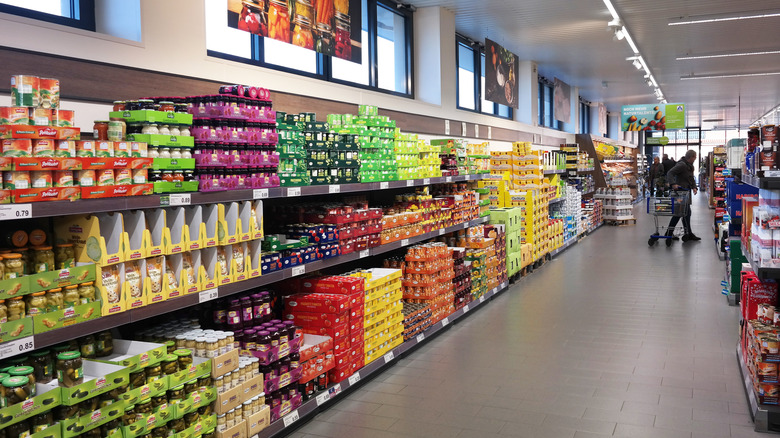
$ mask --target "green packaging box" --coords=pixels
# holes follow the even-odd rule
[[[101,358],[98,362],[124,366],[131,372],[153,365],[159,364],[168,352],[164,344],[118,339],[114,339],[113,344],[113,354],[107,357]]]
[[[155,134],[128,134],[128,141],[146,142],[149,146],[178,147],[188,147],[190,148],[194,146],[194,137],[190,136],[175,136]]]
[[[78,305],[64,309],[33,316],[33,327],[34,333],[39,334],[100,318],[101,314],[101,306],[102,304],[100,300],[92,302]]]
[[[27,401],[6,407],[0,409],[0,430],[38,414],[49,410],[61,405],[61,400],[62,391],[57,387],[52,387],[37,383],[36,388],[38,395]]]
[[[30,281],[29,283],[30,276],[26,276],[14,279],[0,280],[0,299],[7,299],[16,296],[24,295],[33,292],[30,288]]]
[[[102,394],[110,391],[116,388],[129,384],[129,371],[124,367],[116,365],[102,363],[90,360],[82,359],[83,367],[84,383],[71,388],[59,387],[56,379],[46,385],[53,389],[60,388],[62,395],[62,404],[68,406],[72,406],[85,400]]]
[[[74,437],[94,429],[114,419],[119,417],[124,413],[125,405],[124,401],[116,401],[114,403],[85,415],[76,417],[71,417],[60,422],[63,438],[67,438]]]
[[[193,358],[193,363],[189,368],[167,376],[168,378],[168,384],[169,388],[173,388],[186,382],[191,380],[211,373],[211,367],[212,363],[211,359],[196,357]]]
[[[109,113],[109,117],[113,119],[118,118],[123,118],[126,122],[133,123],[161,123],[171,125],[192,125],[193,119],[193,114],[146,110],[136,110],[134,111],[113,111]]]
[[[34,325],[32,317],[26,317],[15,321],[9,321],[4,323],[0,323],[0,343],[6,342],[17,339],[33,335],[33,329]]]

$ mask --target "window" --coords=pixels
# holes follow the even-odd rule
[[[495,103],[485,99],[485,56],[483,51],[477,48],[476,44],[465,38],[458,36],[456,42],[457,81],[458,85],[457,96],[457,108],[512,119],[512,109],[507,106]]]
[[[539,92],[538,103],[539,125],[559,130],[562,130],[562,123],[554,118],[554,114],[553,83],[545,78],[539,76]]]
[[[94,0],[0,0],[0,12],[5,13],[22,16],[30,18],[92,31],[95,31],[95,9]]]
[[[361,63],[355,63],[334,57],[327,56],[289,44],[268,38],[263,38],[235,29],[238,18],[237,13],[226,13],[225,1],[206,1],[207,55],[289,72],[316,78],[408,97],[412,96],[411,48],[412,14],[405,9],[399,10],[394,3],[384,3],[385,0],[362,0]]]
[[[580,100],[580,106],[579,110],[580,118],[580,133],[585,134],[590,134],[591,116],[590,112],[591,108],[590,103],[581,99]]]

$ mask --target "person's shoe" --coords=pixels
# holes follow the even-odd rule
[[[687,241],[691,240],[689,235],[687,234],[686,234],[682,236],[682,241],[685,242],[689,242]]]
[[[699,241],[703,240],[701,238],[697,236],[692,233],[691,233],[689,234],[688,235],[688,240],[693,241]]]
[[[673,236],[671,239],[671,240],[678,241],[680,240],[680,238],[676,236]]]

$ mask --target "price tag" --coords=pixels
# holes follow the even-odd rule
[[[254,189],[253,192],[253,199],[265,199],[269,197],[269,190],[267,189]]]
[[[413,186],[414,184],[414,180],[406,180],[406,186],[409,187]]]
[[[294,197],[301,196],[301,188],[299,187],[290,187],[288,188],[287,189],[287,197]]]
[[[462,224],[463,225],[463,229],[465,229],[469,227],[469,223],[467,222]]]
[[[472,175],[466,175],[465,178],[467,181],[471,180]]]
[[[330,394],[329,392],[325,392],[316,396],[316,401],[318,407],[330,399]]]
[[[394,359],[394,355],[392,351],[391,351],[384,355],[384,360],[386,364],[390,362]]]
[[[209,301],[218,298],[218,290],[217,288],[213,288],[211,289],[205,290],[199,293],[199,303],[201,303]]]
[[[417,343],[418,343],[422,342],[425,338],[425,337],[424,333],[422,333],[416,336],[416,338]]]
[[[470,308],[468,304],[466,305],[464,305],[463,310],[464,315],[465,313],[469,312]]]
[[[4,205],[0,206],[0,220],[9,220],[29,218],[32,217],[32,208],[31,204],[27,203],[28,204],[14,204]]]
[[[776,170],[772,170],[774,171],[764,171],[764,176],[767,177],[772,177],[772,178],[776,177],[780,177],[780,171]]]
[[[380,182],[380,189],[384,190],[389,188],[389,182]]]
[[[445,179],[445,182],[449,183],[452,182],[452,178],[451,176],[447,176]]]
[[[404,247],[409,245],[409,239],[404,239],[401,241],[401,245],[404,246]]]
[[[438,231],[438,235],[440,235],[440,236],[444,234],[445,234],[445,230],[443,229],[439,229]]]
[[[359,258],[364,258],[369,256],[370,254],[370,250],[368,249],[364,249],[366,250],[361,250],[359,254]]]
[[[191,194],[187,193],[183,193],[179,194],[170,194],[169,201],[169,206],[186,206],[191,204]]]
[[[31,351],[35,349],[35,344],[33,335],[28,337],[22,338],[8,342],[4,344],[0,344],[0,359],[4,359]]]
[[[484,303],[485,299],[485,298],[484,294],[483,296],[480,296],[479,299],[480,303]],[[495,295],[495,292],[494,293]]]
[[[288,427],[295,422],[299,420],[299,417],[298,410],[295,410],[290,413],[283,418],[283,422],[285,427]]]
[[[430,178],[424,178],[423,180],[423,184],[426,185],[430,185]]]
[[[444,317],[441,322],[443,327],[447,326],[449,323],[448,317]]]
[[[329,193],[332,194],[340,193],[341,186],[339,185],[329,185]]]
[[[305,272],[305,265],[300,265],[292,268],[291,276],[296,276],[303,275]]]
[[[360,381],[360,376],[359,372],[356,372],[348,378],[348,381],[350,385],[351,386],[355,384]]]

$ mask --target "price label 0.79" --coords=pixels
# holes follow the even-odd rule
[[[35,342],[33,336],[27,336],[29,337],[22,338],[8,342],[4,344],[0,344],[0,359],[4,359],[31,351],[35,349]]]
[[[299,414],[297,410],[295,410],[290,413],[283,418],[283,422],[285,427],[288,427],[295,422],[299,420]]]
[[[32,208],[31,204],[27,203],[28,204],[20,204],[0,205],[0,220],[8,220],[23,219],[32,217]]]

